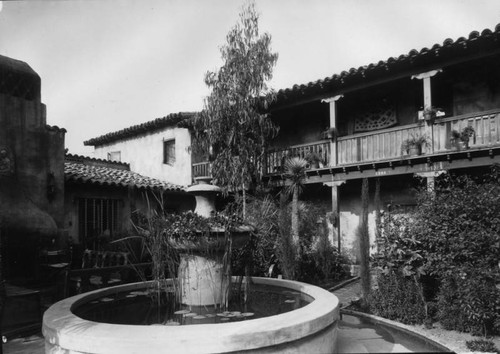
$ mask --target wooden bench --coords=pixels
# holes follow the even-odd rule
[[[128,261],[129,254],[125,252],[97,251],[89,250],[85,250],[82,257],[81,269],[70,269],[66,271],[65,291],[64,296],[65,297],[101,288],[125,283],[141,279],[141,273],[145,274],[146,269],[150,267],[151,263],[145,263],[133,264]]]

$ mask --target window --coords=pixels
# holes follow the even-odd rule
[[[107,236],[112,239],[120,228],[120,213],[121,201],[117,199],[89,198],[77,198],[78,208],[78,217],[79,241],[87,247],[96,247],[98,244],[98,236]]]
[[[121,152],[119,151],[115,151],[113,152],[108,152],[107,156],[109,161],[121,162]]]
[[[175,162],[175,140],[167,140],[163,142],[164,161],[164,165],[165,164],[173,165]]]

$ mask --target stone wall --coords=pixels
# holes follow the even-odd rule
[[[62,237],[64,190],[64,139],[66,130],[46,125],[46,107],[40,100],[40,78],[27,64],[10,58],[0,56],[0,151],[0,227],[4,246],[2,252],[4,256],[7,276],[34,276],[38,251],[45,243],[49,243]]]

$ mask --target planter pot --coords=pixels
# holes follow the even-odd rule
[[[422,150],[420,146],[413,146],[415,147],[410,147],[408,150],[409,155],[412,156],[417,156],[422,154]]]

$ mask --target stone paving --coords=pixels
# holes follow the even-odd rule
[[[361,294],[361,289],[360,282],[361,281],[357,280],[351,283],[350,283],[339,289],[331,291],[333,294],[337,296],[342,307],[348,306],[351,302],[360,298]]]

